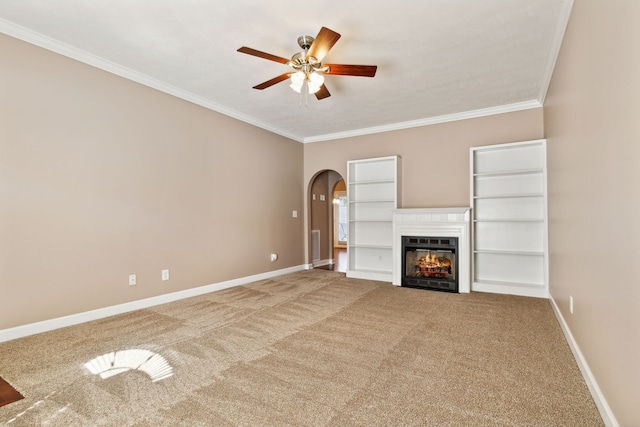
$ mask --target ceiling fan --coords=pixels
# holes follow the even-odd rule
[[[294,71],[285,73],[255,86],[252,88],[262,90],[281,82],[290,79],[292,89],[301,94],[314,93],[318,100],[332,96],[324,84],[324,74],[370,77],[374,77],[377,69],[376,65],[322,64],[322,60],[342,35],[325,27],[322,27],[315,39],[310,36],[301,36],[297,39],[298,45],[304,50],[295,54],[289,59],[273,55],[244,46],[238,49],[239,52],[255,56],[284,64],[293,68]]]

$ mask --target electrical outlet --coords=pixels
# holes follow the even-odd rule
[[[570,313],[573,314],[574,312],[574,303],[573,298],[574,297],[570,296],[569,301],[569,305]]]
[[[298,213],[297,210],[293,210],[292,212],[292,216],[293,218],[297,218],[298,217]]]
[[[130,276],[129,274],[129,286],[136,285],[137,281],[136,279],[136,275],[135,274],[131,274]]]
[[[278,255],[276,253],[272,253],[270,257],[271,262],[275,262],[278,258]]]
[[[162,281],[166,281],[169,280],[169,269],[163,269],[161,273],[161,277]]]

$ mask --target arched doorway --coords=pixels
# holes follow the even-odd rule
[[[322,268],[346,272],[346,236],[341,231],[346,231],[346,211],[341,217],[339,208],[340,198],[337,205],[334,201],[336,194],[344,194],[342,202],[346,204],[346,189],[343,178],[338,172],[331,170],[325,170],[316,174],[312,179],[308,188],[309,216],[309,255],[310,265],[314,268]],[[344,223],[340,230],[340,222]]]

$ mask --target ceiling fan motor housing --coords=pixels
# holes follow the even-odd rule
[[[288,64],[297,70],[301,70],[310,72],[313,71],[324,71],[321,64],[315,57],[306,55],[306,52],[299,52],[294,54]]]
[[[297,40],[298,43],[301,48],[306,51],[310,48],[314,41],[314,37],[308,36],[299,36]]]

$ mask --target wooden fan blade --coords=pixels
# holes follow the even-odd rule
[[[312,56],[321,62],[324,57],[333,46],[337,42],[341,35],[323,26],[309,49],[307,56]]]
[[[329,70],[324,74],[341,75],[357,76],[370,77],[374,77],[376,73],[377,66],[365,65],[356,65],[334,64],[326,64],[323,66],[328,66]]]
[[[325,85],[323,84],[320,88],[315,94],[316,98],[319,100],[329,97],[331,95]]]
[[[266,53],[258,50],[243,46],[237,50],[239,52],[255,56],[284,64],[286,64],[290,61],[288,59]]]
[[[262,90],[267,88],[278,83],[288,79],[289,77],[289,73],[285,73],[267,81],[253,87],[255,89]]]

